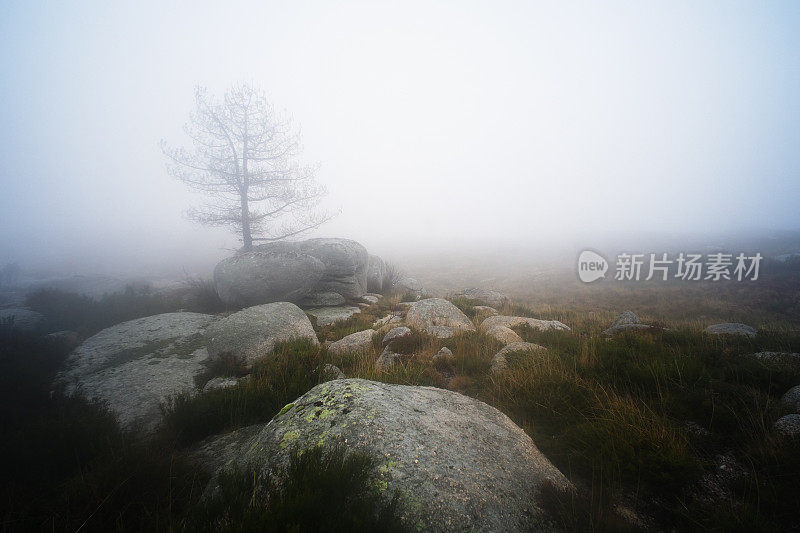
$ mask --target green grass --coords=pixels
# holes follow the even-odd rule
[[[212,390],[198,395],[176,395],[164,407],[164,430],[182,444],[194,442],[204,437],[252,424],[269,421],[285,405],[308,391],[319,382],[317,370],[322,362],[320,348],[307,340],[299,340],[276,345],[274,352],[257,360],[248,379],[230,388]],[[222,375],[231,375],[225,368],[217,366]],[[235,376],[237,365],[234,361],[233,366]],[[214,376],[205,374],[206,380]]]
[[[505,305],[500,313],[561,320],[573,330],[541,332],[526,326],[515,329],[524,340],[546,346],[547,353],[508,356],[508,370],[493,376],[490,361],[502,344],[478,331],[443,340],[417,332],[392,344],[392,349],[406,357],[386,372],[375,369],[381,335],[368,353],[335,355],[307,342],[287,343],[257,362],[249,380],[232,388],[174,398],[166,408],[164,426],[154,444],[144,446],[119,431],[113,418],[102,406],[48,392],[50,381],[64,356],[31,340],[16,338],[0,372],[4,416],[2,454],[8,467],[4,496],[12,504],[3,524],[21,524],[17,529],[41,528],[50,520],[62,529],[75,529],[90,515],[90,524],[112,529],[129,522],[139,529],[193,530],[233,520],[238,524],[281,524],[282,529],[324,529],[322,520],[334,515],[343,526],[367,529],[381,523],[381,504],[354,504],[357,516],[342,518],[322,495],[371,499],[362,480],[371,478],[367,467],[346,466],[346,454],[298,454],[289,470],[263,479],[242,471],[224,479],[223,499],[207,507],[197,499],[205,478],[184,459],[183,448],[207,436],[267,420],[319,382],[318,369],[329,362],[351,376],[399,384],[436,386],[464,393],[494,405],[526,430],[546,456],[580,487],[575,493],[542,492],[542,502],[565,530],[620,530],[628,525],[614,509],[623,500],[655,529],[776,531],[800,528],[796,502],[800,500],[800,443],[776,436],[771,425],[785,412],[778,399],[789,388],[800,383],[800,364],[789,360],[762,361],[749,356],[758,351],[800,351],[793,305],[796,290],[766,284],[763,295],[751,287],[723,288],[717,297],[698,284],[683,289],[666,286],[646,294],[636,287],[613,288],[594,300],[589,293],[566,291],[558,303],[544,298]],[[383,300],[342,323],[316,329],[320,341],[335,340],[364,329],[396,308],[400,295]],[[704,495],[704,479],[717,474],[716,456],[731,453],[745,474],[722,482],[723,500],[708,500]],[[646,322],[667,327],[609,337],[601,334],[620,311],[630,307]],[[719,319],[749,322],[762,330],[756,338],[711,336],[701,330]],[[243,376],[244,364],[229,357],[213,361],[197,385],[215,376]],[[98,308],[76,315],[79,331],[96,329]],[[443,345],[453,350],[453,360],[432,360]],[[338,478],[350,479],[360,497],[335,484]],[[146,298],[123,313],[130,316],[147,310]],[[473,316],[476,303],[458,300],[456,304]],[[706,436],[687,429],[690,421],[710,431]],[[341,510],[351,504],[334,498]],[[268,496],[251,505],[253,495]],[[348,519],[366,519],[355,527]],[[141,486],[150,477],[153,487]]]
[[[286,470],[275,470],[265,473],[250,468],[222,472],[219,478],[219,489],[210,500],[202,502],[190,525],[190,529],[198,531],[216,530],[218,525],[228,531],[261,531],[390,532],[406,531],[399,515],[397,497],[384,498],[375,483],[378,463],[375,458],[362,452],[350,451],[343,445],[325,447],[317,447],[306,450],[292,450]]]

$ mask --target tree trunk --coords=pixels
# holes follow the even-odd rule
[[[245,194],[241,196],[242,218],[242,227],[243,249],[246,251],[251,249],[253,240],[251,232],[249,216],[249,211],[247,195]]]

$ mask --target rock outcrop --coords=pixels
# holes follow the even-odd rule
[[[207,328],[205,335],[209,355],[214,358],[226,353],[251,364],[256,358],[271,353],[276,343],[298,339],[307,339],[314,344],[318,344],[316,334],[306,314],[294,304],[287,302],[276,302],[247,308],[219,320]]]
[[[343,306],[347,300],[340,294],[335,292],[314,292],[302,298],[299,304],[302,307],[311,308]]]
[[[368,259],[367,282],[367,287],[369,291],[379,293],[383,291],[384,289],[383,285],[386,272],[386,263],[378,256],[370,254]]]
[[[76,391],[89,398],[105,402],[125,429],[139,428],[146,432],[152,431],[161,420],[160,404],[174,394],[196,392],[195,377],[205,369],[204,363],[208,358],[203,333],[214,317],[202,314],[181,312],[163,314],[132,320],[105,329],[84,341],[67,359],[64,370],[57,376],[57,383],[63,384],[69,392]]]
[[[439,338],[449,338],[460,332],[475,331],[475,326],[463,312],[450,302],[441,298],[429,298],[415,302],[410,306],[405,319],[406,325]]]
[[[368,453],[379,461],[377,485],[388,499],[395,491],[399,495],[401,518],[410,528],[422,523],[427,531],[497,531],[548,530],[554,527],[538,503],[537,496],[546,482],[560,489],[569,489],[570,483],[541,453],[528,435],[501,412],[479,401],[457,393],[436,388],[385,384],[358,379],[340,379],[319,385],[290,404],[268,424],[254,426],[208,441],[195,452],[201,463],[218,471],[238,465],[249,465],[261,472],[286,464],[291,450],[345,443],[348,447]],[[213,491],[216,483],[213,478],[207,491]]]
[[[367,273],[369,256],[366,249],[354,240],[335,238],[316,238],[296,243],[298,251],[309,255],[324,263],[324,271],[321,278],[315,288],[316,291],[329,291],[338,293],[347,298],[356,299],[367,293]]]
[[[317,286],[326,270],[326,265],[319,259],[307,253],[299,251],[293,243],[278,242],[260,246],[249,251],[241,252],[218,263],[214,271],[214,286],[221,300],[230,306],[245,307],[280,301],[299,302]]]

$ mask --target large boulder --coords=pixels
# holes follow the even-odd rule
[[[321,278],[318,282],[315,290],[336,292],[347,298],[356,299],[367,293],[367,275],[369,256],[366,249],[356,241],[338,238],[316,238],[296,243],[297,250],[321,261],[324,265],[324,271]]]
[[[179,312],[157,315],[128,321],[103,330],[85,341],[68,356],[64,369],[57,377],[57,383],[63,384],[68,392],[79,392],[88,398],[103,401],[118,418],[121,426],[126,429],[140,428],[146,432],[152,431],[161,420],[160,404],[174,394],[197,392],[194,378],[206,368],[203,363],[208,359],[203,332],[215,317],[203,314]]]
[[[379,293],[384,290],[383,284],[386,271],[386,263],[378,256],[370,254],[368,258],[367,285],[369,291]]]
[[[405,321],[408,326],[440,338],[449,338],[460,332],[474,331],[475,327],[466,315],[449,301],[441,298],[428,298],[413,303],[407,312]]]
[[[494,307],[501,307],[507,303],[508,303],[508,297],[504,294],[493,290],[478,288],[468,288],[459,292],[454,295],[455,298],[462,298],[472,302],[479,302]]]
[[[552,329],[557,330],[570,331],[569,327],[559,321],[553,320],[543,320],[526,317],[521,317],[499,315],[489,317],[483,320],[480,325],[480,331],[487,332],[492,328],[496,326],[503,326],[509,328],[517,327],[526,324],[532,328],[543,331]]]
[[[739,323],[722,323],[716,324],[707,327],[705,331],[708,333],[718,335],[740,335],[752,338],[756,336],[757,330],[747,325]]]
[[[320,281],[327,266],[319,259],[309,254],[298,251],[293,243],[278,242],[260,246],[248,251],[243,251],[218,263],[214,271],[214,285],[221,300],[230,305],[238,307],[246,307],[261,304],[281,301],[298,302],[312,291]]]
[[[42,327],[44,320],[44,315],[26,308],[8,308],[6,309],[0,309],[0,329],[13,330],[26,333],[33,333],[37,331]]]
[[[568,489],[571,485],[537,448],[529,436],[505,415],[487,404],[451,391],[430,387],[395,385],[356,379],[342,379],[318,385],[282,410],[270,423],[246,428],[205,442],[195,453],[201,464],[218,472],[227,468],[248,465],[263,473],[287,464],[291,449],[300,450],[319,445],[326,447],[342,443],[353,449],[369,453],[379,461],[376,485],[388,498],[395,492],[399,495],[401,516],[405,524],[415,528],[423,523],[426,531],[498,531],[549,530],[554,527],[536,499],[544,484],[549,483],[560,489]],[[207,491],[213,492],[218,483],[213,477]]]
[[[308,339],[314,344],[319,344],[311,323],[305,313],[297,306],[288,302],[277,302],[247,308],[219,320],[207,328],[205,335],[209,355],[214,358],[227,353],[251,364],[256,358],[271,353],[276,343],[298,339]]]

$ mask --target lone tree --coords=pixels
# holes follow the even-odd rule
[[[207,225],[232,227],[241,233],[244,249],[251,249],[254,241],[275,241],[299,234],[317,227],[331,218],[329,214],[317,212],[315,208],[327,191],[315,182],[315,167],[301,165],[298,161],[301,149],[299,133],[293,132],[290,118],[275,113],[263,92],[246,85],[239,85],[228,90],[221,101],[210,99],[203,88],[195,88],[196,108],[183,128],[192,141],[192,150],[168,147],[163,140],[160,147],[167,158],[168,172],[191,187],[210,196],[210,201],[201,208],[188,211],[189,217]]]

